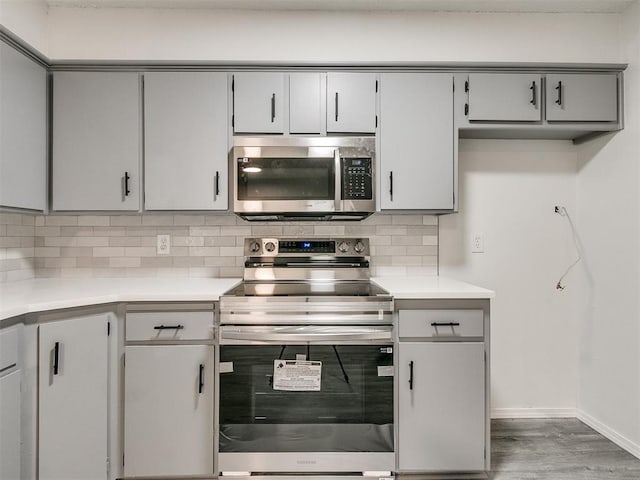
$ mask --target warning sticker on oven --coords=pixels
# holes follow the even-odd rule
[[[321,376],[322,362],[318,361],[284,360],[274,360],[273,389],[287,391],[320,391],[321,387]]]

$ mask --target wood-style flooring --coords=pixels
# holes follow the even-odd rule
[[[492,469],[490,480],[640,480],[640,460],[607,439],[577,419],[509,419],[492,421]]]

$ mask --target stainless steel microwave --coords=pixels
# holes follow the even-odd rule
[[[234,213],[248,220],[359,220],[368,216],[375,211],[375,139],[371,137],[274,137],[234,137],[231,162]]]

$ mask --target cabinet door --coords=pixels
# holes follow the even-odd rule
[[[214,359],[212,346],[198,345],[173,345],[169,346],[126,346],[125,387],[125,431],[124,435],[125,461],[124,470],[125,476],[180,476],[213,475],[213,386],[214,377],[213,373]]]
[[[469,74],[469,105],[468,120],[473,121],[494,121],[498,122],[521,121],[541,121],[540,99],[541,87],[541,76],[537,74]]]
[[[234,90],[233,96],[234,100],[234,133],[284,133],[284,109],[285,75],[281,73],[246,72],[233,74]]]
[[[376,104],[377,90],[376,85],[377,75],[373,73],[327,73],[327,132],[334,133],[376,133]]]
[[[326,96],[325,87],[325,81],[326,75],[321,73],[291,73],[289,77],[289,131],[293,134],[319,134],[323,132],[325,128],[326,111],[325,104],[323,100]]]
[[[47,138],[47,76],[45,68],[39,65],[0,40],[0,206],[38,210],[43,211],[46,207],[46,198],[47,186],[46,182]]]
[[[0,478],[4,480],[20,480],[20,466],[21,426],[20,422],[21,414],[20,382],[21,374],[19,369],[7,375],[0,378]]]
[[[399,391],[398,462],[400,471],[479,471],[485,469],[485,394],[484,343],[401,342],[399,346],[399,372],[398,385]],[[409,382],[412,376],[412,387]]]
[[[580,122],[584,121],[597,122],[614,122],[618,120],[618,83],[616,74],[554,74],[546,76],[546,117],[548,121],[559,121]]]
[[[444,210],[453,208],[454,168],[453,80],[450,74],[396,73],[381,74],[380,101],[380,121],[381,209],[433,209]]]
[[[182,72],[178,73],[147,73],[144,78],[145,178],[145,209],[150,210],[225,210],[228,204],[227,185],[228,155],[227,74],[212,72]]]
[[[54,210],[139,210],[140,183],[139,169],[141,120],[140,113],[140,82],[138,73],[90,72],[55,72],[53,80],[52,197]]]
[[[39,325],[39,403],[38,426],[39,431],[38,458],[39,480],[98,480],[107,478],[108,436],[108,353],[107,314],[97,314]]]

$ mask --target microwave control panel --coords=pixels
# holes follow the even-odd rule
[[[372,200],[372,158],[341,158],[342,170],[342,200]]]

